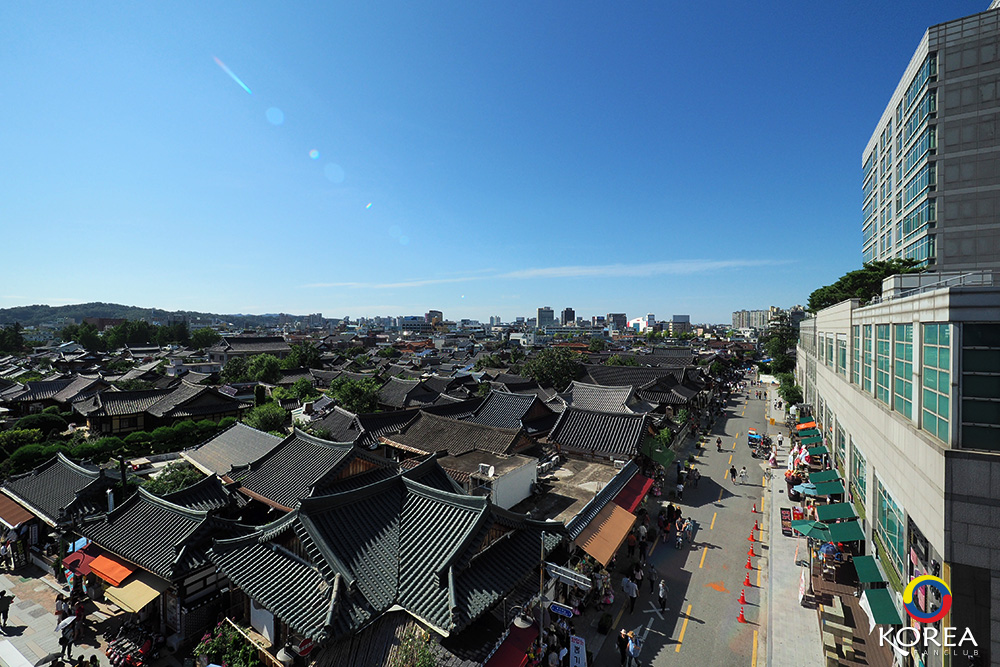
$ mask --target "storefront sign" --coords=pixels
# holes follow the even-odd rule
[[[780,508],[781,528],[782,534],[785,536],[792,536],[793,532],[791,525],[792,516],[790,508]]]
[[[570,619],[574,617],[573,611],[570,607],[554,602],[550,604],[549,610],[553,613]]]
[[[570,640],[570,651],[569,655],[570,661],[570,667],[587,667],[586,647],[584,638],[575,635],[571,635]]]

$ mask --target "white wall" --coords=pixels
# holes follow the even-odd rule
[[[523,466],[510,471],[498,477],[493,480],[492,503],[507,510],[522,500],[530,496],[532,484],[536,482],[537,461],[530,459],[525,462]]]

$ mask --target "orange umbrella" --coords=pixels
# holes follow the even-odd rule
[[[797,431],[800,431],[808,429],[817,428],[817,425],[815,421],[811,421],[805,423],[799,424],[795,427]]]

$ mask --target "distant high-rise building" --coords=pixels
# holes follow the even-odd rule
[[[671,320],[668,324],[670,335],[675,336],[684,333],[690,333],[692,329],[689,315],[673,315]]]
[[[750,311],[744,310],[739,311],[734,311],[732,317],[732,322],[733,328],[738,329],[748,328],[763,329],[767,327],[769,322],[770,314],[770,310],[754,310]]]
[[[500,316],[491,316],[489,321],[491,326],[498,326],[502,323],[501,320]]]
[[[575,310],[572,308],[566,307],[568,308],[563,309],[561,313],[560,323],[564,326],[575,323],[576,317]]]
[[[625,313],[609,313],[606,317],[606,325],[612,329],[622,331],[627,327],[628,320]]]
[[[555,321],[553,308],[547,306],[537,308],[536,321],[536,328],[542,328],[553,325]]]
[[[424,316],[424,320],[428,323],[434,323],[436,319],[438,323],[444,320],[442,311],[436,310],[429,310]]]
[[[592,316],[591,320],[591,324],[593,328],[603,328],[606,324],[606,318],[603,316]]]

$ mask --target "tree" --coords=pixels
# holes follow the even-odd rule
[[[196,483],[206,476],[186,461],[177,461],[171,463],[157,476],[142,483],[142,487],[153,494],[164,495],[181,490]]]
[[[541,385],[562,389],[568,386],[578,376],[580,367],[579,355],[566,347],[545,349],[524,363],[523,372]]]
[[[202,327],[190,333],[190,346],[196,349],[203,349],[211,346],[221,339],[221,335],[216,331],[207,327]]]
[[[40,413],[23,417],[14,424],[13,428],[17,430],[34,429],[39,429],[43,434],[48,435],[57,434],[65,431],[68,427],[68,422],[60,415],[48,413]]]
[[[247,373],[251,381],[263,382],[269,384],[276,384],[281,378],[281,363],[275,356],[265,353],[250,357],[247,363]]]
[[[302,368],[322,368],[322,364],[320,351],[314,346],[308,343],[297,343],[290,346],[290,352],[281,362],[281,367],[285,369]]]
[[[599,352],[605,350],[607,347],[607,342],[602,338],[594,337],[589,340],[588,349],[591,352]]]
[[[25,344],[23,336],[21,332],[22,328],[19,323],[15,323],[4,327],[0,330],[0,353],[5,354],[17,354],[24,350]]]
[[[860,299],[863,305],[881,293],[883,279],[893,275],[925,271],[915,259],[898,259],[887,260],[876,260],[863,265],[862,269],[849,272],[832,284],[817,289],[809,295],[807,310],[813,313],[845,300],[854,298]]]
[[[156,385],[149,381],[136,378],[135,379],[119,380],[113,383],[115,387],[123,391],[137,391],[155,389]]]
[[[376,412],[378,404],[378,395],[381,385],[376,378],[368,378],[353,380],[343,377],[339,377],[332,382],[328,394],[336,400],[338,405],[344,409],[357,414]]]
[[[286,421],[289,413],[277,404],[272,402],[251,409],[247,413],[243,420],[245,424],[256,429],[267,432],[278,431],[282,428]]]
[[[88,323],[82,323],[77,330],[76,342],[82,346],[88,351],[103,351],[107,348],[105,342],[100,336],[95,326]]]
[[[319,396],[319,392],[308,378],[301,378],[292,384],[290,391],[299,401],[304,401],[314,397]]]
[[[633,356],[626,356],[615,354],[609,357],[605,364],[611,366],[639,366],[637,359]]]
[[[378,356],[384,358],[395,358],[401,356],[401,352],[397,349],[391,346],[380,349],[377,353]]]
[[[249,377],[247,359],[240,357],[232,357],[225,364],[221,372],[221,378],[223,382],[229,384],[243,382],[247,381]]]

